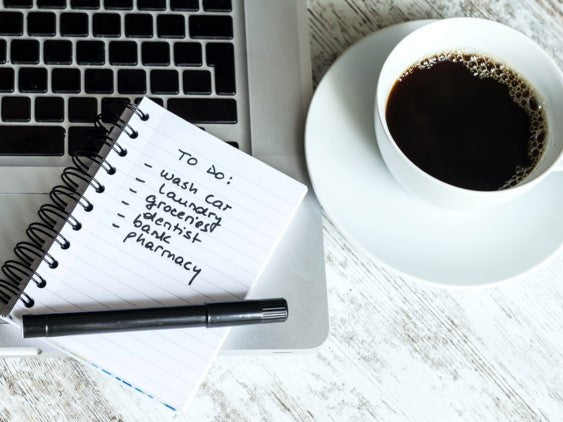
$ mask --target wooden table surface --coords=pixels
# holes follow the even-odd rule
[[[331,326],[329,338],[319,350],[305,355],[231,356],[219,355],[188,413],[176,415],[175,420],[255,421],[260,420],[326,420],[470,421],[563,420],[563,250],[548,263],[512,285],[468,292],[422,287],[370,262],[368,257],[355,249],[326,218],[324,224],[327,277]],[[522,31],[541,45],[562,65],[563,7],[560,0],[309,0],[309,13],[314,80],[316,84],[333,61],[350,45],[369,33],[394,23],[417,19],[474,16],[496,20]],[[107,421],[157,421],[174,419],[173,413],[73,359],[9,359],[0,361],[0,421],[19,421],[100,420]]]

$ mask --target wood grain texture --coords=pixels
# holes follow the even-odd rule
[[[204,420],[267,421],[388,420],[407,421],[510,421],[531,420],[560,421],[563,416],[563,250],[545,265],[513,284],[497,288],[462,291],[422,287],[372,263],[369,257],[354,249],[330,222],[325,219],[324,227],[331,330],[328,341],[316,352],[300,355],[250,356],[220,355],[188,412],[175,416],[169,411],[90,368],[71,359],[5,359],[0,362],[0,421],[67,421],[85,420],[118,421]],[[309,8],[314,79],[317,83],[333,61],[351,44],[377,29],[406,20],[460,16],[477,16],[496,20],[517,28],[546,48],[562,66],[563,6],[559,0],[454,0],[310,0]]]

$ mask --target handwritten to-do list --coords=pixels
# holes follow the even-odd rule
[[[233,208],[227,201],[204,189],[192,181],[185,179],[166,168],[156,167],[156,171],[162,182],[156,191],[151,185],[148,193],[144,198],[144,205],[145,211],[138,214],[133,221],[134,230],[128,232],[122,242],[132,241],[162,257],[168,259],[181,267],[189,273],[189,286],[203,270],[201,265],[167,248],[177,238],[180,243],[202,243],[220,227],[227,211]],[[188,166],[197,167],[200,163],[196,155],[178,148],[178,160]],[[225,173],[217,169],[215,164],[210,164],[205,171],[212,178],[218,181],[225,179]],[[149,169],[155,169],[153,164],[146,162],[143,165]],[[146,181],[136,176],[135,181],[145,185]],[[226,184],[230,184],[233,178],[229,175]],[[130,188],[131,192],[136,194],[140,191]],[[121,228],[118,224],[113,223],[114,228]],[[125,218],[124,214],[118,213],[118,217]],[[142,187],[138,187],[142,192],[147,190]],[[129,204],[123,201],[124,206]]]
[[[132,140],[125,131],[118,136],[117,143],[128,152],[123,158],[114,149],[108,152],[105,162],[117,171],[109,173],[101,167],[95,175],[95,182],[85,190],[84,196],[93,206],[92,210],[77,206],[71,215],[83,226],[77,231],[69,224],[63,225],[60,234],[70,241],[70,248],[63,251],[54,246],[47,252],[59,261],[56,269],[41,263],[37,271],[48,281],[44,289],[29,283],[26,291],[37,303],[31,310],[17,304],[12,313],[16,320],[24,313],[71,312],[194,304],[212,301],[243,299],[263,269],[306,193],[305,186],[185,121],[145,98],[138,108],[150,117],[144,120],[134,112],[128,123],[139,135]],[[56,344],[133,386],[173,407],[182,406],[198,385],[226,336],[227,329],[192,329],[82,336],[57,339]],[[105,187],[99,194],[94,185]]]

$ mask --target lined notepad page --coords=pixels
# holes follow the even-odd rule
[[[179,118],[145,98],[139,108],[151,116],[144,122],[136,114],[131,117],[130,124],[140,135],[132,140],[123,132],[116,141],[129,151],[125,158],[111,150],[106,161],[118,169],[112,176],[100,168],[95,179],[105,187],[104,193],[96,193],[92,185],[83,194],[95,207],[90,213],[78,205],[72,215],[82,223],[82,230],[74,231],[68,223],[60,232],[72,245],[64,251],[55,243],[48,252],[60,262],[57,268],[51,269],[43,262],[36,271],[47,280],[47,286],[41,289],[31,282],[25,290],[37,303],[29,310],[18,304],[11,314],[17,321],[23,313],[71,312],[196,304],[205,302],[243,299],[261,272],[306,192],[305,186]],[[136,388],[174,408],[182,407],[194,393],[227,335],[227,330],[198,328],[56,338],[55,343]]]

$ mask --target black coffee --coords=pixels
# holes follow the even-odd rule
[[[449,52],[422,60],[409,68],[393,86],[386,106],[386,120],[392,136],[405,155],[420,168],[429,174],[447,183],[467,189],[487,191],[503,189],[516,185],[531,172],[543,152],[546,127],[544,112],[536,95],[524,79],[506,66],[486,57]]]

